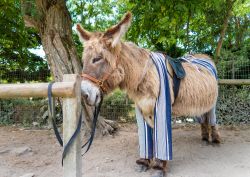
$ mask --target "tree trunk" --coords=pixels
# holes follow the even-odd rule
[[[72,23],[70,15],[66,6],[65,0],[35,0],[35,5],[38,16],[36,17],[32,17],[28,15],[24,15],[24,19],[26,26],[30,27],[34,27],[38,29],[41,40],[52,75],[55,81],[62,81],[63,75],[66,74],[80,73],[82,69],[82,64],[80,59],[78,58],[76,48],[74,42],[72,38]],[[86,125],[88,125],[84,127],[91,127],[92,121],[92,116],[93,108],[86,105],[84,107],[88,113],[84,119]],[[97,127],[102,127],[101,132],[110,132],[114,130],[111,126],[106,123],[104,119],[99,119],[99,126]],[[26,2],[22,1],[25,5]]]
[[[240,41],[242,34],[240,31],[240,21],[239,17],[234,17],[235,23],[236,34],[235,37],[235,45],[237,49],[238,49],[240,45]]]
[[[250,21],[248,17],[247,16],[246,14],[245,16],[241,18],[239,17],[234,17],[235,21],[235,32],[236,30],[235,39],[235,45],[238,50],[241,46],[244,40],[244,37],[247,30],[248,30]]]
[[[62,81],[63,74],[80,73],[81,69],[82,69],[82,65],[80,61],[77,56],[76,48],[75,48],[73,40],[72,41],[71,19],[64,0],[57,0],[52,1],[48,0],[36,0],[37,9],[40,13],[41,18],[39,28],[39,32],[42,42],[43,47],[53,76],[56,81]]]
[[[189,6],[188,13],[187,23],[186,34],[186,47],[185,45],[186,50],[190,52],[189,49],[190,51],[189,45],[190,41],[189,40],[189,30],[191,15],[192,15],[191,6]]]
[[[215,56],[215,60],[216,64],[218,62],[218,58],[220,55],[221,50],[223,42],[224,37],[228,26],[228,23],[229,19],[231,16],[233,5],[235,1],[233,0],[227,0],[226,2],[227,10],[224,18],[223,23],[221,30],[219,39],[216,50]]]

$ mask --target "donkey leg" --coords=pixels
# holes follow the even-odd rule
[[[139,108],[137,106],[136,108],[136,116],[138,128],[139,146],[140,155],[140,159],[136,160],[136,164],[139,165],[135,168],[140,172],[145,171],[149,168],[150,164],[150,159],[154,158],[153,157],[153,137],[152,132],[153,134],[153,129],[149,126],[143,118],[143,117]]]
[[[142,172],[144,172],[148,170],[150,165],[150,159],[147,159],[141,158],[137,160],[136,161],[137,166],[138,164],[137,169],[137,171]]]
[[[155,158],[154,163],[152,167],[155,171],[154,172],[152,177],[164,177],[167,171],[167,161],[165,160],[156,159]]]
[[[152,166],[153,169],[157,170],[161,170],[166,171],[167,163],[167,161],[165,160],[156,159],[155,158],[154,163]]]
[[[211,131],[212,143],[214,143],[219,144],[221,141],[221,139],[217,124],[216,125],[216,120],[215,107],[213,107],[207,114],[209,122],[209,123],[211,126]]]
[[[211,126],[212,134],[212,143],[220,144],[221,143],[221,139],[219,131],[217,125],[213,126]]]
[[[198,120],[201,125],[201,131],[202,141],[204,141],[208,142],[209,140],[209,128],[207,115],[206,113],[204,114],[200,117],[199,116]]]

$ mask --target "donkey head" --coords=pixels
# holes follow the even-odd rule
[[[119,85],[123,81],[124,77],[124,72],[123,68],[119,64],[120,55],[121,47],[121,38],[126,32],[129,27],[131,22],[132,16],[129,11],[117,25],[113,26],[104,32],[90,32],[82,28],[82,26],[78,23],[76,27],[80,40],[83,44],[84,49],[83,53],[82,58],[84,64],[83,71],[83,80],[81,84],[82,92],[83,97],[85,97],[85,101],[90,105],[94,106],[100,102],[100,97],[102,92],[107,93],[111,91]]]

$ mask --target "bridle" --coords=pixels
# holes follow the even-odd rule
[[[104,76],[100,79],[98,79],[88,74],[84,73],[81,74],[82,79],[86,79],[90,81],[96,85],[101,89],[101,96],[100,94],[101,99],[100,103],[94,108],[93,116],[92,121],[93,119],[92,127],[90,135],[90,137],[87,141],[82,147],[83,148],[87,146],[87,148],[84,154],[83,155],[89,150],[92,144],[94,138],[95,132],[98,116],[100,112],[101,107],[103,99],[103,93],[105,93],[109,90],[108,89],[105,85],[105,83],[109,78],[113,72],[117,69],[117,61],[116,59],[116,64],[115,68],[114,68],[109,72],[104,74]]]
[[[99,87],[103,93],[107,93],[108,89],[107,85],[105,83],[117,68],[118,64],[118,57],[116,57],[116,61],[115,66],[110,72],[106,73],[105,74],[101,79],[98,79],[88,74],[84,73],[81,74],[81,77],[84,79],[86,79],[90,81]]]
[[[94,77],[84,73],[81,74],[81,77],[84,79],[86,79],[90,81],[96,85],[101,89],[103,93],[106,93],[107,92],[107,88],[104,84],[104,82],[108,80],[109,76],[114,72],[110,72],[110,73],[105,74],[103,78],[102,79],[98,79]]]

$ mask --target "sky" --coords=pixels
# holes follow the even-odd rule
[[[28,49],[30,52],[34,54],[43,58],[45,58],[45,53],[43,49],[42,45],[36,48]],[[76,26],[75,27],[74,25],[73,30],[76,31]]]
[[[45,53],[42,46],[38,46],[40,47],[34,49],[33,47],[33,49],[29,49],[30,52],[39,56],[43,58],[45,58]]]

